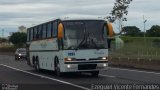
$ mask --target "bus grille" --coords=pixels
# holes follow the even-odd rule
[[[78,65],[78,70],[89,70],[96,69],[97,64],[80,64],[82,65]]]

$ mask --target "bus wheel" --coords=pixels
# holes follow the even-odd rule
[[[57,76],[62,76],[62,73],[60,71],[60,65],[58,60],[56,60],[55,65],[55,71]]]
[[[92,71],[91,74],[93,77],[98,77],[99,73],[99,71]]]
[[[35,64],[34,62],[35,65],[35,69],[36,71],[40,71],[39,63],[38,60],[35,60]]]

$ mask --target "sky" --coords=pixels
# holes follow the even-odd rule
[[[0,38],[2,35],[2,29],[4,29],[4,36],[8,36],[10,31],[11,32],[15,32],[17,31],[19,26],[23,25],[27,27],[29,27],[58,18],[62,17],[83,16],[90,17],[88,16],[101,17],[109,16],[112,9],[114,5],[115,0],[0,0]],[[127,17],[129,21],[125,22],[124,21],[124,26],[136,26],[142,30],[144,30],[143,27],[143,15],[146,20],[147,18],[146,26],[146,30],[151,28],[152,25],[160,25],[160,17],[159,19],[160,13],[160,0],[133,0],[129,6],[128,10],[129,12]],[[113,23],[114,27],[114,30],[118,32],[117,29],[117,22]]]

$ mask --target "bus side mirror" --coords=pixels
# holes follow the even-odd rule
[[[115,34],[113,30],[113,27],[111,23],[107,23],[106,26],[106,27],[108,31],[107,30],[108,42],[108,48],[111,48],[111,42]]]
[[[111,23],[107,23],[107,27],[108,29],[107,34],[109,37],[110,38],[114,36],[114,34],[113,27]]]
[[[63,36],[64,32],[64,28],[62,23],[59,23],[58,28],[58,39],[62,39],[64,35]]]

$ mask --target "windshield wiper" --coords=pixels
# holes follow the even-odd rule
[[[76,48],[77,51],[79,48],[80,47],[89,48],[90,46],[91,45],[87,43],[90,42],[97,48],[95,49],[99,49],[96,43],[94,42],[93,37],[90,37],[91,34],[88,32],[86,35],[86,32],[82,41],[80,43]]]
[[[93,40],[94,39],[91,40],[94,45],[96,48],[96,49],[100,50],[99,49],[97,45]]]
[[[82,46],[85,41],[86,43],[86,33],[85,31],[83,39],[80,43],[75,49],[78,50],[80,46]]]
[[[99,49],[97,45],[93,39],[94,37],[94,36],[91,32],[90,35],[88,32],[88,38],[92,43],[92,45],[93,43],[97,50],[98,49]],[[92,38],[91,35],[91,33],[92,34]]]

